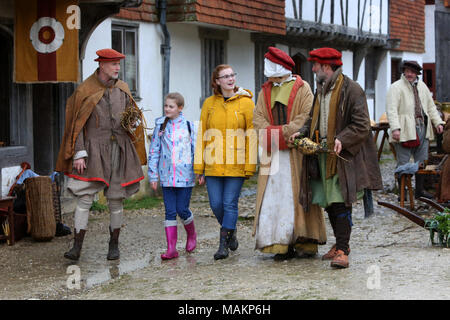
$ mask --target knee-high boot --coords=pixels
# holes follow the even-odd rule
[[[167,248],[168,246],[166,253],[160,255],[162,260],[166,260],[176,258],[178,257],[178,253],[176,249],[177,237],[177,227],[176,225],[174,226],[166,226],[165,229],[167,244]]]
[[[77,233],[75,228],[74,233],[74,242],[73,246],[68,252],[64,253],[64,257],[71,260],[78,260],[80,256],[86,230],[80,229]]]
[[[192,252],[196,247],[197,236],[195,228],[194,222],[193,219],[190,223],[186,224],[184,224],[184,228],[185,228],[187,234],[186,247],[185,247],[187,252]]]
[[[120,254],[118,241],[120,232],[120,228],[115,229],[111,231],[111,227],[110,229],[110,235],[109,248],[107,256],[107,260],[116,260],[120,258]]]

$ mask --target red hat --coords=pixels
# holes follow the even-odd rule
[[[100,61],[107,62],[116,61],[122,59],[126,56],[117,51],[113,49],[102,49],[95,52],[99,56],[93,61],[97,61],[102,62]]]
[[[280,65],[289,70],[292,71],[295,65],[295,63],[290,56],[283,51],[275,47],[269,47],[267,53],[263,56],[266,58],[275,63]]]
[[[340,66],[343,64],[341,60],[342,56],[342,54],[338,51],[336,49],[324,47],[325,48],[320,48],[309,52],[310,58],[309,56],[308,61],[313,61],[317,62],[321,64],[327,64]]]

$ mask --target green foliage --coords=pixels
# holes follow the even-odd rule
[[[128,210],[149,209],[159,206],[162,201],[163,201],[162,197],[154,197],[147,196],[137,199],[128,199],[124,200],[124,209]]]
[[[435,244],[434,238],[436,233],[438,238],[439,243],[443,246],[450,247],[450,236],[449,238],[450,230],[450,208],[445,208],[443,212],[437,213],[433,218],[429,219],[425,219],[425,228],[430,229],[430,237],[432,244]]]
[[[102,212],[107,210],[108,209],[107,205],[102,204],[97,201],[93,201],[92,205],[91,206],[90,211],[95,211]]]

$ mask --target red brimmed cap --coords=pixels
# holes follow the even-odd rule
[[[113,49],[103,49],[96,51],[96,54],[99,56],[93,61],[97,61],[102,62],[100,61],[107,62],[115,61],[125,58],[125,55]]]
[[[292,71],[295,65],[295,63],[290,56],[283,51],[275,47],[269,47],[267,53],[263,56],[273,62],[282,66],[288,70]]]
[[[327,64],[340,66],[343,64],[341,60],[342,56],[341,52],[337,51],[336,49],[324,47],[325,48],[320,48],[309,52],[310,58],[309,56],[308,61],[313,61],[317,62],[321,64]]]

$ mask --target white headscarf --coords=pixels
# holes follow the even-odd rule
[[[291,71],[285,68],[281,65],[277,64],[266,58],[264,60],[264,75],[269,78],[270,77],[281,77],[287,75],[291,75],[292,73]]]

